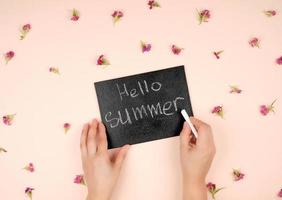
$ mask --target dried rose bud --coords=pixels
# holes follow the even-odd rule
[[[34,172],[35,169],[33,163],[30,163],[24,167],[24,169],[30,172]]]
[[[3,118],[2,119],[4,124],[9,126],[12,125],[14,118],[16,114],[10,114],[12,115],[7,115],[3,116]]]
[[[71,20],[74,21],[78,21],[80,17],[79,14],[79,12],[75,9],[73,9],[72,12]]]
[[[149,9],[156,8],[156,7],[160,7],[160,4],[157,2],[153,0],[149,0],[148,3]]]
[[[279,65],[282,65],[282,56],[281,56],[275,60],[277,61],[275,62]]]
[[[249,45],[252,47],[258,47],[259,48],[260,43],[259,45],[260,42],[258,38],[255,37],[249,40]]]
[[[274,109],[274,103],[277,101],[275,100],[269,105],[261,105],[260,108],[260,113],[264,116],[268,115],[270,112],[275,112]]]
[[[32,195],[34,188],[28,187],[26,187],[25,192],[26,195],[31,199],[32,199]]]
[[[223,106],[221,105],[217,106],[215,106],[212,110],[211,112],[214,114],[215,114],[223,118],[224,113],[223,112]]]
[[[114,24],[119,21],[120,21],[120,19],[124,16],[123,12],[119,10],[115,10],[112,14],[111,16],[112,16]]]
[[[217,59],[220,59],[220,54],[223,53],[223,50],[220,50],[222,51],[214,52],[213,53]]]
[[[215,199],[215,195],[221,190],[224,188],[218,188],[217,189],[216,184],[209,182],[206,186],[209,192],[212,196],[213,199]]]
[[[184,49],[179,47],[175,45],[173,45],[172,44],[171,49],[173,53],[173,54],[178,55],[183,51],[181,50],[185,50]]]
[[[278,197],[282,197],[282,188],[281,188],[277,195]]]
[[[269,17],[275,16],[277,14],[275,10],[266,10],[268,11],[264,11],[264,14]]]
[[[20,33],[21,31],[20,39],[23,40],[30,31],[31,29],[31,25],[29,24],[24,24],[26,25],[22,26],[21,30]]]
[[[65,131],[66,134],[69,130],[71,126],[69,123],[64,123],[63,127]]]
[[[75,180],[74,178],[74,183],[79,184],[85,185],[84,176],[82,175],[76,175]]]
[[[244,175],[241,171],[240,173],[240,170],[233,169],[233,173],[232,173],[234,181],[238,181],[244,178],[245,174]]]
[[[97,61],[97,65],[110,65],[109,61],[106,59],[104,55],[100,55]]]
[[[58,74],[59,75],[60,73],[59,69],[54,67],[50,67],[49,70],[49,72],[56,74]]]
[[[16,54],[12,51],[7,51],[9,52],[5,53],[4,57],[6,62],[7,65],[8,63],[15,55]]]
[[[211,15],[209,10],[205,9],[206,10],[196,11],[198,12],[198,16],[199,24],[201,24],[203,22],[208,22],[208,19],[210,19]]]
[[[142,53],[147,52],[149,52],[151,49],[151,44],[146,44],[145,42],[141,41],[141,47]]]

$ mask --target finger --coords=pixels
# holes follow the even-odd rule
[[[117,155],[115,161],[115,163],[114,164],[116,169],[119,170],[120,170],[121,167],[126,156],[128,150],[130,146],[131,145],[124,145],[120,150]]]
[[[97,127],[98,123],[96,119],[94,119],[91,124],[88,134],[87,139],[87,147],[88,155],[94,155],[96,152],[96,148],[97,148],[95,139],[96,141]]]
[[[117,148],[115,148],[110,150],[109,153],[109,157],[112,163],[113,162],[114,163],[120,150],[123,148],[121,147]]]
[[[192,123],[195,127],[197,129],[198,135],[199,136],[198,140],[202,140],[204,138],[210,137],[209,136],[211,132],[211,127],[206,123],[200,120],[193,117],[190,117],[190,119]]]
[[[87,139],[87,135],[89,127],[89,124],[87,123],[85,124],[84,124],[81,135],[80,141],[80,145],[81,153],[82,157],[85,157],[87,154],[87,147],[86,143]]]
[[[192,123],[195,127],[198,131],[202,126],[206,126],[207,124],[200,120],[194,117],[190,117],[190,119]]]
[[[183,149],[187,148],[190,140],[190,136],[191,130],[187,122],[184,122],[182,130],[180,134],[180,148]]]
[[[201,146],[203,148],[208,148],[212,145],[213,141],[212,131],[210,125],[198,119],[191,117],[191,121],[196,128],[198,133],[198,137],[196,145],[199,146]]]
[[[106,131],[105,127],[101,121],[98,125],[98,151],[101,152],[106,152],[107,150],[107,145],[108,147],[107,140]]]

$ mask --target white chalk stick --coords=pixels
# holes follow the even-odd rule
[[[189,117],[185,109],[182,109],[181,112],[182,115],[187,122],[190,127],[192,131],[192,132],[196,138],[198,138],[198,134],[196,130]]]

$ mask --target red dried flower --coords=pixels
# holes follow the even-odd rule
[[[217,59],[220,59],[220,54],[223,53],[223,50],[220,50],[222,51],[214,52],[213,53]]]
[[[72,12],[71,20],[74,21],[78,21],[80,17],[79,14],[79,12],[75,9],[73,9]]]
[[[282,188],[281,188],[277,195],[278,197],[282,197]]]
[[[149,9],[151,9],[155,7],[160,7],[160,4],[157,2],[153,0],[149,0],[148,3]]]
[[[175,45],[173,45],[172,44],[171,49],[173,53],[173,54],[178,55],[183,51],[181,50],[185,50],[184,49],[179,47]]]
[[[3,118],[2,119],[4,124],[9,126],[12,125],[14,118],[16,114],[12,114],[8,115],[3,116]]]
[[[244,175],[241,171],[240,173],[240,170],[233,169],[233,173],[232,173],[234,181],[238,181],[244,178],[245,174]]]
[[[112,16],[114,24],[119,21],[120,21],[120,19],[124,16],[123,12],[119,10],[115,10],[111,16]]]
[[[35,188],[27,187],[26,186],[25,193],[31,200],[32,198],[32,193],[34,189]]]
[[[33,163],[30,163],[24,167],[24,169],[30,172],[34,172],[35,169]]]
[[[277,61],[275,62],[279,65],[282,65],[282,56],[281,56],[275,60]]]
[[[201,24],[203,22],[208,22],[208,19],[210,19],[211,15],[209,10],[205,9],[206,10],[196,11],[198,12],[198,16],[199,24]]]
[[[275,10],[266,10],[268,11],[264,11],[264,14],[269,17],[275,16],[277,14]]]
[[[221,189],[222,191],[223,187],[222,188],[218,188],[217,189],[216,184],[209,182],[206,186],[209,192],[212,196],[213,199],[215,199],[215,196]]]
[[[255,37],[249,40],[249,42],[250,46],[253,47],[258,47],[259,49],[259,44],[260,42],[258,38]]]
[[[63,127],[65,131],[66,134],[69,130],[71,126],[69,123],[64,123]]]
[[[15,55],[16,54],[12,51],[8,51],[8,52],[4,54],[4,57],[5,59],[7,65],[8,63]]]
[[[98,59],[97,60],[97,65],[110,65],[109,61],[106,59],[104,55],[100,55]]]
[[[23,26],[22,27],[20,31],[21,32],[20,39],[21,40],[23,40],[26,36],[28,32],[29,34],[29,32],[31,29],[31,25],[30,24],[26,24]]]
[[[212,110],[211,112],[214,114],[215,114],[223,118],[224,113],[223,112],[223,106],[221,105],[217,106],[215,106]]]
[[[60,75],[58,74],[60,74],[59,68],[54,67],[50,67],[49,70],[49,72],[56,74]]]
[[[269,112],[275,112],[274,109],[274,103],[277,101],[275,100],[269,105],[261,105],[260,108],[260,112],[263,116],[267,116],[265,115],[269,114]]]
[[[85,185],[84,176],[82,175],[76,175],[75,180],[74,178],[74,183],[79,184]]]
[[[151,49],[151,44],[146,44],[145,42],[141,41],[141,47],[142,53],[147,52],[149,52]]]

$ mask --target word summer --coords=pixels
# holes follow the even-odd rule
[[[132,124],[134,122],[146,118],[154,118],[159,115],[168,116],[172,115],[179,110],[179,103],[185,99],[179,96],[171,100],[163,102],[165,103],[158,102],[151,104],[150,103],[145,105],[143,104],[137,107],[133,107],[125,108],[121,110],[117,110],[117,112],[107,112],[104,117],[105,121],[110,124],[110,128],[114,128],[120,125]],[[148,84],[145,80],[141,82],[137,81],[137,87],[129,90],[125,84],[121,85],[116,84],[120,97],[121,102],[125,98],[135,98],[141,95],[144,96],[150,93],[156,93],[161,90],[162,86],[161,82],[155,82]]]

